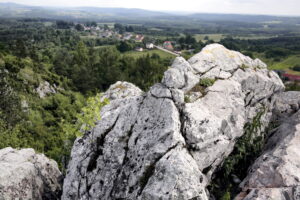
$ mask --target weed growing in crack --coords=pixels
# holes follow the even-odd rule
[[[262,130],[263,126],[261,122],[261,117],[266,113],[266,108],[262,108],[252,120],[251,122],[245,124],[244,129],[244,134],[236,143],[233,152],[224,160],[223,164],[219,170],[214,174],[214,178],[208,188],[211,194],[217,199],[231,199],[239,193],[239,189],[238,187],[239,183],[233,179],[238,178],[242,180],[246,177],[248,168],[252,165],[255,160],[260,154],[262,150],[265,143],[265,136],[267,131]]]
[[[240,67],[244,72],[245,70],[246,69],[250,67],[244,64],[243,63]]]
[[[217,80],[209,78],[208,78],[204,78],[200,80],[199,85],[204,87],[208,87],[212,86],[215,82]]]
[[[190,103],[191,101],[189,96],[187,95],[185,95],[184,98],[184,102],[186,103]]]

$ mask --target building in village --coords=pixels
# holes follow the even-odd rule
[[[139,34],[135,36],[135,41],[140,42],[142,42],[144,38],[144,36],[143,35],[139,35]]]
[[[153,49],[154,48],[154,44],[152,43],[147,43],[146,46],[147,49]]]
[[[174,49],[174,48],[171,41],[165,41],[163,44],[163,48],[167,49],[168,50],[173,51]]]

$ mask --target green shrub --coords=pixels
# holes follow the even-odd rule
[[[242,180],[246,177],[248,169],[258,156],[261,152],[265,141],[264,132],[261,132],[262,130],[261,118],[266,111],[263,107],[262,110],[254,117],[250,123],[246,123],[244,127],[244,134],[236,143],[233,152],[225,159],[221,168],[216,172],[215,177],[212,181],[209,187],[210,193],[214,195],[216,199],[230,199],[231,196],[235,196],[238,192],[238,184],[233,181],[233,175],[236,176]]]
[[[223,196],[221,199],[222,200],[231,200],[231,197],[230,192],[227,191]]]
[[[295,65],[295,66],[291,68],[291,69],[295,71],[299,71],[300,73],[300,65]]]
[[[239,67],[243,70],[244,70],[250,67],[244,64]]]
[[[191,102],[190,97],[186,95],[185,97],[184,95],[184,102],[186,103],[190,103]]]
[[[208,78],[204,78],[200,80],[199,85],[206,87],[208,87],[212,86],[215,82],[217,80]]]
[[[78,114],[77,115],[77,120],[75,124],[70,123],[62,124],[63,129],[66,135],[80,137],[84,133],[85,133],[95,127],[97,120],[98,122],[101,118],[100,114],[101,108],[109,103],[108,99],[101,100],[101,94],[98,94],[94,97],[90,97],[87,99],[87,103],[85,107],[82,108],[80,113]]]

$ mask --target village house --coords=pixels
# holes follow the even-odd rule
[[[135,50],[139,52],[143,52],[143,48],[141,47],[137,47]]]
[[[130,33],[124,33],[123,36],[123,40],[129,40],[134,36]]]
[[[152,43],[147,43],[146,46],[147,49],[153,49],[154,48],[154,44]]]
[[[84,29],[84,31],[88,31],[91,30],[91,27],[90,27],[83,25]]]
[[[174,48],[171,41],[165,41],[163,44],[163,48],[167,49],[168,50],[173,51],[174,49]]]
[[[135,37],[135,41],[140,42],[142,42],[144,38],[144,36],[142,35],[136,35]]]
[[[113,34],[113,32],[111,31],[104,31],[106,32],[101,32],[99,35],[99,37],[106,38],[108,38],[112,36]]]

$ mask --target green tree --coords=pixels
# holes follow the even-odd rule
[[[120,52],[124,52],[133,50],[133,48],[134,48],[132,44],[126,41],[121,41],[119,45],[118,44],[117,48]]]
[[[84,29],[83,25],[79,24],[76,24],[75,29],[78,31],[84,31]]]

